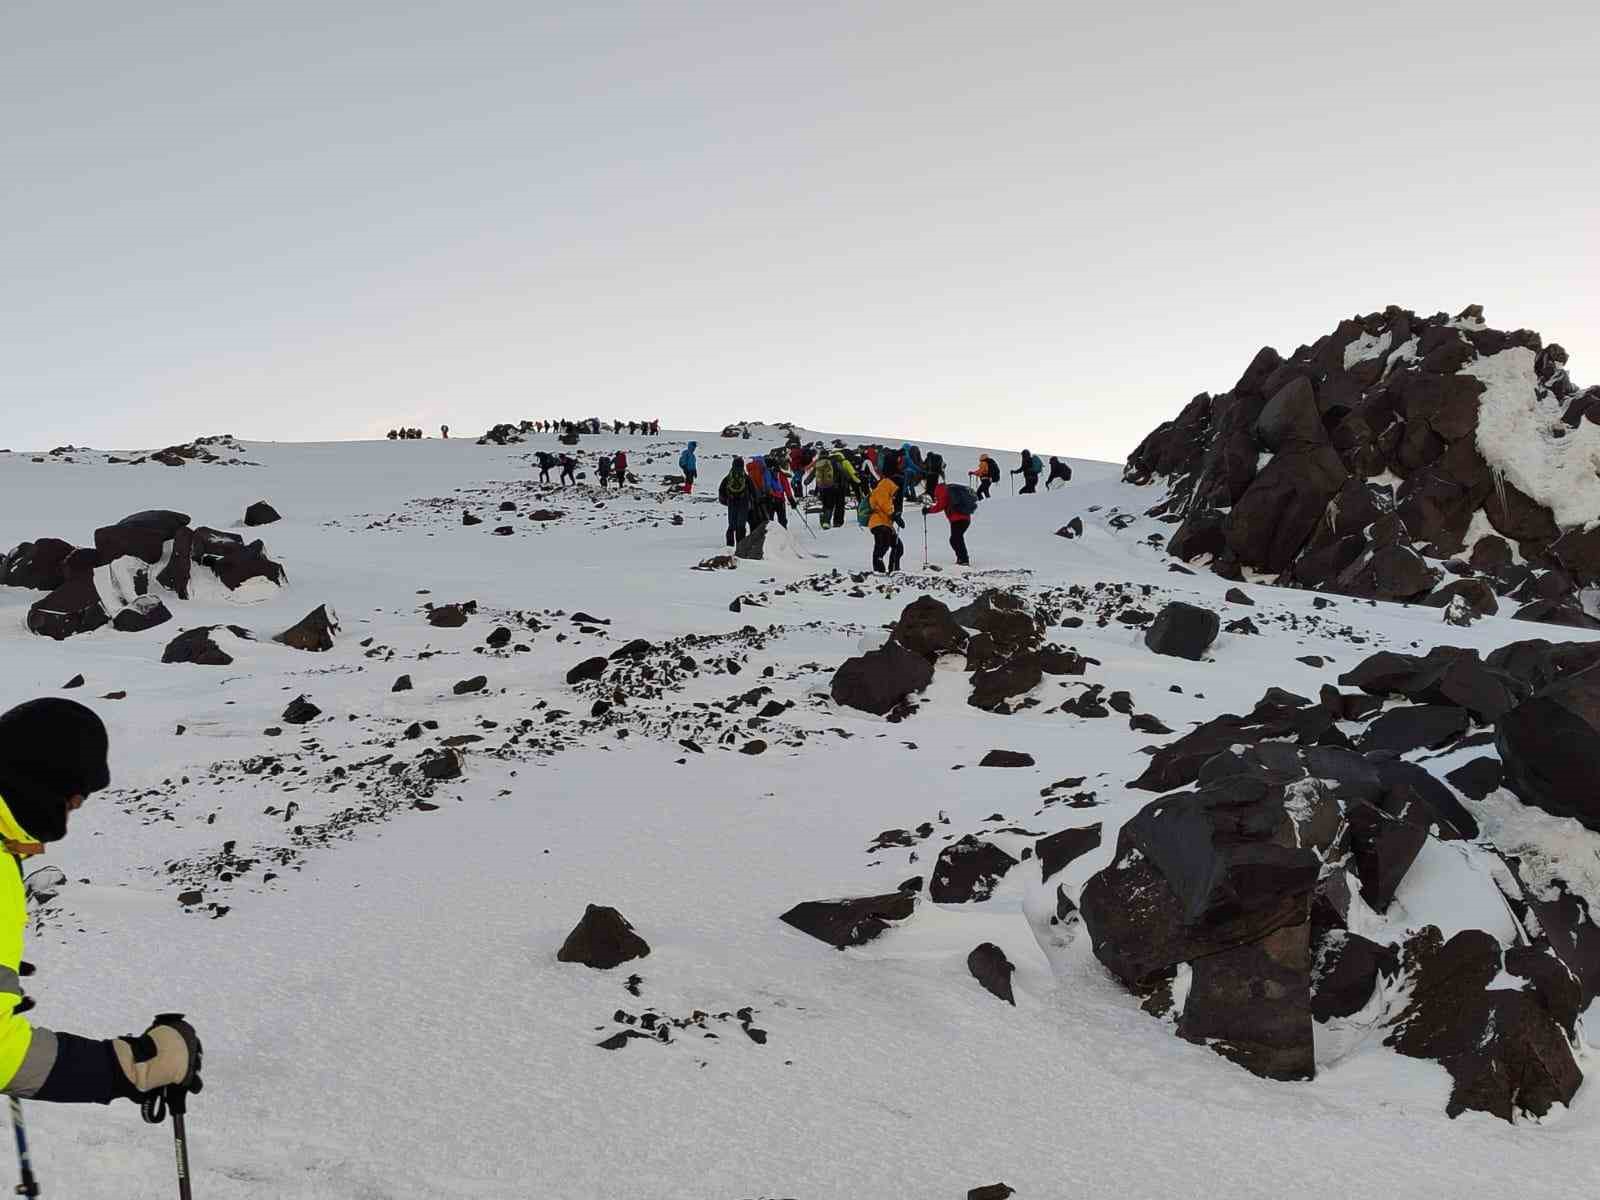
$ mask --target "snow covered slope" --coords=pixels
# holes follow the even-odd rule
[[[859,529],[773,531],[766,562],[694,570],[724,549],[715,485],[730,455],[768,444],[672,433],[583,439],[582,455],[625,447],[640,484],[608,494],[538,485],[528,459],[555,439],[484,448],[465,440],[241,447],[242,464],[109,464],[104,454],[0,455],[0,547],[48,536],[90,546],[94,531],[141,509],[174,509],[223,531],[264,498],[283,520],[247,531],[288,574],[284,587],[195,587],[164,626],[132,634],[107,627],[57,643],[24,628],[36,591],[0,587],[1,706],[59,689],[71,678],[112,729],[114,787],[74,816],[72,836],[46,857],[69,877],[29,934],[40,1023],[103,1037],[135,1029],[158,1008],[188,1011],[207,1040],[207,1089],[190,1111],[196,1194],[213,1197],[953,1197],[1002,1179],[1022,1196],[1593,1194],[1600,1116],[1593,1083],[1539,1124],[1443,1115],[1451,1078],[1435,1063],[1399,1057],[1357,1019],[1318,1029],[1316,1080],[1285,1084],[1254,1077],[1148,1016],[1079,938],[1051,941],[1040,873],[1026,860],[981,903],[931,903],[866,945],[839,952],[778,920],[801,901],[891,893],[907,876],[928,876],[947,840],[980,831],[1018,858],[1043,835],[1100,821],[1101,844],[1055,879],[1075,889],[1112,861],[1118,828],[1154,796],[1128,787],[1166,738],[1059,708],[1097,682],[1172,729],[1250,708],[1273,683],[1309,695],[1376,649],[1418,652],[1442,641],[1486,651],[1538,631],[1497,616],[1452,629],[1437,610],[1250,587],[1254,607],[1224,602],[1227,580],[1172,571],[1142,493],[1109,464],[1073,461],[1074,482],[1034,496],[998,492],[974,520],[971,571],[954,572],[943,521],[909,514],[905,573],[861,580],[871,543]],[[969,677],[946,658],[913,715],[892,723],[831,702],[832,673],[925,593],[958,607],[989,586],[1014,591],[1052,614],[1051,640],[1095,661],[1083,678],[1045,676],[1036,706],[1001,716],[968,705]],[[125,1200],[171,1194],[169,1144],[130,1109],[75,1111],[31,1105],[29,1119],[45,1194]],[[1482,866],[1439,843],[1409,874],[1386,925],[1452,930],[1502,922]],[[1481,826],[1518,847],[1596,864],[1572,885],[1600,897],[1600,837],[1498,795],[1472,809]],[[1203,662],[1154,655],[1118,613],[1174,599],[1203,604],[1260,632],[1223,632]],[[650,955],[607,971],[557,961],[557,952],[589,903],[616,907],[650,945]],[[235,624],[258,637],[216,634],[232,665],[162,664],[162,650],[182,628]],[[323,604],[342,625],[332,650],[309,654],[267,640]],[[966,960],[984,942],[1015,963],[1013,1008],[978,986]],[[701,489],[687,497],[661,486],[687,436],[700,440]],[[427,606],[474,602],[457,628],[430,625]],[[979,768],[990,749],[1027,752],[1036,766]],[[604,677],[569,685],[569,670],[605,655]],[[282,719],[300,695],[322,711],[303,726]],[[460,777],[426,782],[420,763],[452,763]],[[927,445],[964,473],[975,451]],[[668,1035],[597,1044],[665,1021]],[[1083,536],[1054,536],[1074,516]]]

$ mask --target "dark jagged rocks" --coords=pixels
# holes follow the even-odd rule
[[[1229,392],[1200,395],[1142,441],[1127,461],[1124,478],[1138,484],[1163,483],[1168,495],[1154,510],[1180,523],[1168,542],[1169,552],[1186,561],[1208,556],[1215,573],[1238,580],[1242,568],[1273,573],[1281,584],[1401,602],[1425,600],[1444,609],[1455,595],[1465,595],[1480,616],[1490,607],[1491,595],[1452,587],[1452,576],[1467,575],[1501,597],[1540,575],[1560,574],[1555,594],[1528,601],[1516,614],[1526,620],[1589,625],[1575,591],[1600,577],[1600,535],[1579,525],[1562,530],[1550,508],[1522,491],[1482,456],[1479,433],[1487,377],[1525,389],[1531,407],[1576,425],[1600,419],[1600,406],[1586,403],[1566,371],[1566,352],[1527,330],[1506,333],[1486,326],[1476,305],[1452,319],[1441,313],[1427,318],[1396,307],[1343,321],[1331,334],[1285,358],[1269,347],[1259,353]],[[1527,438],[1546,436],[1530,422]]]

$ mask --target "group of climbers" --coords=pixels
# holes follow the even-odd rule
[[[596,467],[600,486],[603,489],[608,486],[611,479],[615,478],[619,491],[625,487],[627,480],[627,456],[625,451],[619,450],[611,455],[597,455]]]
[[[660,421],[616,420],[606,423],[595,417],[581,420],[561,419],[548,419],[533,421],[523,420],[519,427],[521,433],[546,433],[599,435],[609,426],[613,436],[621,435],[625,430],[628,434],[655,436],[660,434]]]
[[[1014,476],[1021,473],[1024,480],[1023,486],[1018,490],[1018,494],[1036,494],[1040,477],[1044,472],[1045,465],[1038,455],[1025,448],[1021,455],[1021,466],[1009,473]],[[1051,456],[1049,463],[1049,476],[1044,487],[1048,490],[1050,484],[1059,480],[1064,483],[1070,482],[1072,475],[1070,467],[1055,456]]]
[[[736,458],[719,490],[719,499],[728,509],[727,543],[735,546],[750,529],[776,517],[785,526],[784,509],[797,505],[809,486],[816,500],[822,530],[844,528],[847,503],[856,509],[857,523],[873,536],[872,564],[875,572],[895,571],[903,558],[904,504],[922,502],[924,516],[945,514],[950,528],[949,542],[958,565],[970,565],[967,536],[978,505],[1001,478],[1001,469],[990,454],[980,454],[978,466],[968,473],[976,486],[948,482],[943,457],[906,442],[898,446],[868,445],[857,447],[805,445],[793,434],[785,446],[762,457]],[[1019,467],[1010,473],[1025,477],[1020,494],[1036,493],[1045,464],[1029,450],[1024,450]],[[697,443],[691,443],[680,458],[687,492],[692,489]],[[1050,457],[1047,485],[1071,480],[1071,468],[1057,457]]]
[[[719,484],[718,501],[727,508],[728,523],[725,539],[728,547],[735,547],[754,529],[775,519],[782,528],[788,528],[787,512],[800,504],[784,452],[775,450],[763,456],[734,456],[728,473]],[[685,470],[685,491],[692,487],[693,466],[684,465],[684,457],[693,462],[692,452],[697,443],[690,443],[679,463]]]
[[[577,484],[576,471],[579,464],[575,456],[565,453],[556,454],[546,451],[540,451],[535,454],[535,462],[540,474],[540,483],[551,483],[550,473],[559,466],[559,482],[562,487]],[[610,454],[600,454],[596,456],[596,470],[600,487],[606,488],[612,479],[616,479],[619,490],[625,487],[627,480],[628,461],[626,452],[620,450]]]

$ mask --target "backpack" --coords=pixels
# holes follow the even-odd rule
[[[968,486],[957,484],[948,484],[947,489],[947,498],[946,507],[952,512],[958,515],[969,516],[975,513],[978,502],[975,493]]]
[[[679,463],[680,469],[687,471],[693,469],[693,464],[694,460],[692,451],[685,449],[680,456]]]
[[[924,472],[931,477],[942,474],[944,466],[944,461],[941,455],[937,453],[929,453],[924,460]]]
[[[868,527],[872,513],[869,499],[864,497],[858,502],[857,513],[858,525],[863,528]]]
[[[747,491],[748,481],[743,470],[731,471],[724,481],[724,485],[729,495],[736,497],[741,496]]]
[[[1042,473],[1044,469],[1044,464],[1038,455],[1035,454],[1030,456],[1031,462],[1031,473],[1036,475]]]
[[[835,481],[835,469],[832,460],[826,457],[821,457],[816,462],[814,470],[814,478],[816,485],[820,488],[831,488]]]

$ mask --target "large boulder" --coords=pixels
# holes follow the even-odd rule
[[[925,688],[933,681],[933,667],[926,659],[891,640],[879,649],[847,660],[837,669],[831,684],[831,695],[836,704],[879,715],[887,714],[912,694]]]
[[[650,948],[618,910],[612,907],[589,904],[583,916],[565,940],[557,955],[558,961],[581,964],[596,969],[608,969],[649,954]]]
[[[1045,625],[1041,618],[1029,612],[1025,603],[1018,596],[996,589],[988,589],[971,603],[952,613],[957,624],[987,635],[1000,655],[1008,655],[1038,646],[1043,640]]]
[[[331,650],[340,627],[336,613],[325,605],[319,605],[293,626],[274,636],[273,640],[281,644],[304,651],[323,652]]]
[[[1600,629],[1600,621],[1590,615],[1575,602],[1555,599],[1541,599],[1520,607],[1513,615],[1513,619],[1583,629]]]
[[[1206,956],[1193,963],[1185,1004],[1177,1019],[1178,1035],[1209,1047],[1260,1077],[1287,1081],[1311,1079],[1315,1072],[1310,980],[1309,924],[1305,922],[1274,931],[1252,942]]]
[[[254,579],[262,579],[280,587],[286,580],[284,568],[266,556],[263,542],[259,540],[247,543],[238,535],[201,526],[193,532],[191,556],[195,563],[208,569],[232,592]]]
[[[1102,826],[1098,822],[1090,826],[1066,829],[1040,839],[1035,845],[1035,853],[1040,865],[1041,879],[1045,882],[1076,860],[1100,846],[1102,838]]]
[[[1414,793],[1398,790],[1386,795],[1379,804],[1367,803],[1350,806],[1348,811],[1350,850],[1361,893],[1369,907],[1380,913],[1386,912],[1406,874],[1414,863],[1428,837],[1427,811]]]
[[[280,718],[287,724],[298,725],[308,724],[322,714],[322,710],[305,696],[301,695],[287,705]]]
[[[1249,714],[1242,717],[1226,713],[1155,749],[1145,772],[1129,786],[1162,793],[1197,782],[1206,763],[1223,752],[1240,745],[1263,746],[1290,737],[1302,746],[1349,747],[1348,739],[1337,727],[1333,713],[1324,706],[1301,699],[1296,703],[1270,690]]]
[[[1155,653],[1199,661],[1215,640],[1220,628],[1220,617],[1211,610],[1174,600],[1164,607],[1146,632],[1144,641],[1147,647]]]
[[[103,564],[124,556],[136,557],[149,564],[159,563],[163,555],[165,544],[175,538],[178,530],[189,526],[189,515],[167,510],[149,510],[128,516],[116,524],[96,529],[94,537],[95,547]]]
[[[1359,742],[1361,750],[1367,753],[1378,752],[1398,756],[1423,748],[1435,749],[1448,745],[1465,734],[1469,726],[1468,714],[1464,709],[1449,705],[1411,705],[1390,709],[1371,722]]]
[[[1025,651],[1006,658],[1002,657],[988,667],[974,671],[968,704],[985,711],[993,712],[1008,710],[1010,700],[1027,694],[1040,685],[1044,674],[1044,665],[1040,651]],[[987,635],[978,635],[972,643],[989,642]]]
[[[1298,845],[1284,807],[1283,790],[1262,773],[1233,775],[1201,790],[1167,796],[1152,802],[1122,827],[1113,864],[1090,878],[1079,901],[1098,959],[1131,988],[1142,991],[1175,966],[1258,940],[1278,930],[1306,923],[1320,864],[1313,850]]]
[[[271,504],[263,500],[250,504],[245,511],[243,523],[248,527],[255,527],[273,523],[281,520],[281,516]]]
[[[1405,545],[1396,544],[1378,547],[1368,556],[1353,563],[1339,574],[1336,581],[1337,590],[1345,594],[1386,601],[1407,602],[1425,596],[1437,582],[1438,576],[1415,550]]]
[[[35,541],[21,543],[0,561],[0,584],[33,590],[54,591],[66,582],[65,564],[76,548],[66,542],[55,538],[42,538]]]
[[[1280,388],[1262,410],[1255,424],[1255,437],[1266,450],[1275,453],[1296,445],[1313,445],[1326,442],[1328,437],[1310,380],[1298,375]]]
[[[840,950],[872,941],[888,929],[891,923],[908,919],[914,911],[916,902],[915,894],[897,891],[885,895],[806,902],[799,904],[780,917],[785,923]]]
[[[929,895],[932,900],[942,903],[963,903],[987,900],[1001,879],[1019,861],[997,846],[972,835],[968,835],[946,846],[940,853],[929,884]]]
[[[1001,949],[993,943],[985,942],[976,947],[967,957],[968,971],[982,987],[998,998],[1014,1006],[1015,1001],[1011,978],[1015,968]]]
[[[1332,929],[1325,932],[1315,950],[1311,981],[1312,992],[1311,1005],[1313,1019],[1321,1022],[1352,1016],[1366,1006],[1376,989],[1380,976],[1394,976],[1398,971],[1398,956],[1394,950],[1344,929]]]
[[[1189,989],[1177,1022],[1180,1035],[1206,1044],[1252,1072],[1275,1079],[1309,1078],[1315,1071],[1310,995],[1309,904],[1321,865],[1316,850],[1300,844],[1299,823],[1287,812],[1282,774],[1262,762],[1239,761],[1207,787],[1154,800],[1122,828],[1112,865],[1090,877],[1078,901],[1096,957],[1136,994],[1154,996],[1184,963],[1190,966]]]
[[[593,656],[570,668],[565,677],[567,684],[572,685],[601,679],[610,665],[610,660],[603,656]]]
[[[906,606],[893,629],[893,637],[899,644],[932,662],[943,654],[958,652],[966,645],[967,635],[950,610],[944,603],[931,596],[923,596]]]
[[[1440,1062],[1450,1074],[1453,1085],[1446,1111],[1452,1118],[1467,1110],[1483,1111],[1511,1122],[1523,1113],[1544,1117],[1556,1103],[1569,1105],[1583,1080],[1565,1033],[1535,991],[1494,986],[1507,965],[1501,947],[1492,935],[1480,930],[1464,930],[1445,942],[1438,929],[1429,925],[1405,945],[1403,963],[1410,997],[1387,1042],[1403,1055]]]
[[[170,556],[166,565],[157,576],[157,581],[181,599],[189,599],[192,572],[194,531],[186,526],[175,532]]]
[[[184,631],[171,640],[165,648],[161,661],[165,664],[188,664],[222,666],[229,665],[235,660],[217,644],[211,633],[218,627],[207,626]],[[237,636],[247,636],[243,629],[232,629]]]
[[[1600,776],[1600,665],[1557,680],[1501,716],[1496,723],[1496,743],[1504,768],[1504,782],[1522,801],[1559,816],[1575,818],[1590,829],[1600,832],[1600,790],[1594,783]]]
[[[1258,474],[1222,524],[1227,544],[1241,563],[1264,570],[1279,571],[1287,569],[1324,516],[1329,501],[1338,494],[1349,475],[1338,454],[1329,444],[1283,451]]]
[[[172,620],[172,613],[158,597],[146,595],[138,597],[120,610],[112,620],[113,628],[120,632],[142,632]]]
[[[1375,653],[1338,678],[1341,685],[1354,686],[1373,696],[1401,696],[1420,703],[1452,705],[1466,710],[1476,722],[1491,723],[1529,694],[1527,683],[1493,664],[1480,661],[1476,651],[1440,645],[1421,657],[1386,651]]]
[[[71,577],[49,594],[32,605],[27,613],[27,627],[33,633],[59,640],[78,634],[90,632],[108,623],[110,619],[106,612],[92,574],[79,574]]]

